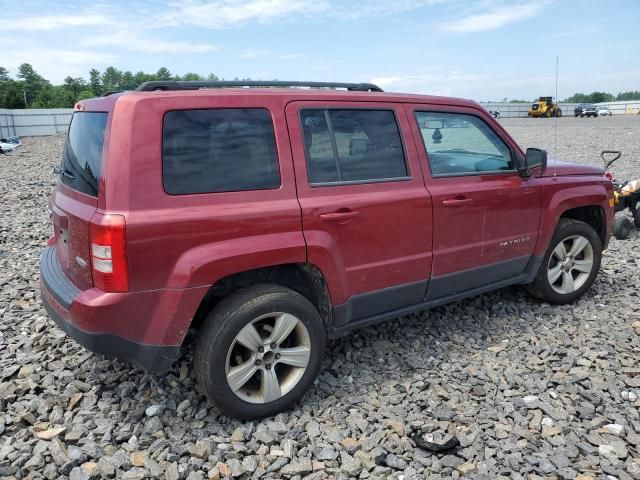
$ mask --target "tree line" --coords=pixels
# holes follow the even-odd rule
[[[206,76],[195,73],[187,73],[183,75],[172,74],[165,66],[154,73],[123,71],[111,66],[101,72],[94,68],[89,71],[89,81],[83,78],[67,76],[62,84],[56,86],[36,72],[32,65],[24,62],[19,68],[15,79],[10,78],[7,68],[0,67],[0,108],[18,109],[23,108],[70,108],[79,100],[100,96],[109,91],[132,90],[145,81],[160,80],[184,80],[199,81],[208,80],[213,81],[220,80],[218,76],[212,73]],[[589,94],[577,93],[565,99],[566,103],[596,103],[612,101],[640,100],[640,91],[622,92],[616,95],[597,91]],[[509,103],[532,103],[525,100],[509,100]]]
[[[89,71],[89,80],[79,77],[74,78],[70,76],[66,77],[61,85],[55,85],[36,72],[31,64],[25,63],[19,67],[15,80],[11,78],[6,68],[0,66],[0,108],[16,109],[25,108],[72,108],[77,101],[100,96],[109,91],[132,90],[143,82],[157,80],[181,80],[198,81],[209,80],[214,81],[219,80],[218,76],[212,73],[205,77],[196,73],[187,73],[183,75],[174,75],[164,66],[154,73],[123,71],[111,66],[101,72],[94,68]]]

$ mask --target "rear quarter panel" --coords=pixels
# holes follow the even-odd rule
[[[256,95],[227,97],[203,96],[171,96],[158,92],[157,96],[141,99],[132,94],[122,97],[115,106],[105,185],[108,212],[125,215],[130,281],[132,291],[159,289],[178,289],[211,285],[228,274],[259,267],[307,260],[302,232],[300,210],[296,195],[291,153],[281,101],[277,98]],[[281,178],[281,188],[270,190],[182,195],[170,195],[164,192],[162,174],[162,129],[164,113],[168,111],[206,108],[268,108],[273,119]]]

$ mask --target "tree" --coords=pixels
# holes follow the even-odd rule
[[[51,88],[51,84],[36,72],[31,65],[27,63],[24,63],[19,66],[17,77],[22,80],[22,85],[27,106],[32,102],[45,90]]]
[[[623,92],[619,93],[616,97],[616,100],[620,101],[639,100],[640,100],[640,91],[626,91],[628,92]]]
[[[90,78],[89,83],[94,96],[98,96],[102,95],[103,91],[101,78],[100,73],[97,69],[94,68],[89,71]]]
[[[6,68],[2,67],[0,67],[0,82],[5,82],[10,80],[10,78],[8,74],[8,70]]]
[[[120,88],[124,90],[133,90],[138,85],[135,81],[133,74],[129,71],[125,71],[122,76],[122,78]]]
[[[101,77],[103,87],[105,91],[110,91],[122,89],[121,88],[123,72],[111,66],[106,68]]]
[[[155,79],[158,80],[172,80],[173,76],[169,70],[165,67],[161,67],[156,73],[155,75]]]
[[[188,72],[182,76],[176,75],[176,80],[191,81],[204,81],[204,77],[199,74],[190,72]]]

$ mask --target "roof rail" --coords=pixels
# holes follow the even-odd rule
[[[277,87],[281,88],[292,87],[298,87],[321,88],[335,89],[342,88],[351,91],[361,91],[382,92],[383,90],[375,84],[367,83],[311,82],[301,81],[148,81],[139,85],[135,91],[176,90],[194,90],[206,88],[249,87]]]

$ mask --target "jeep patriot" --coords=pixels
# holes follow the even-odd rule
[[[319,371],[326,340],[371,324],[513,284],[523,285],[533,296],[555,305],[573,302],[593,284],[608,240],[613,215],[612,186],[601,168],[549,160],[542,149],[523,150],[486,110],[473,101],[442,97],[389,93],[372,84],[329,84],[312,82],[148,82],[133,90],[77,103],[61,157],[60,176],[49,203],[54,232],[40,258],[42,301],[52,319],[72,338],[95,353],[122,358],[152,372],[166,372],[178,356],[188,331],[194,332],[194,369],[199,387],[224,413],[242,418],[270,416],[293,405],[312,384]]]

